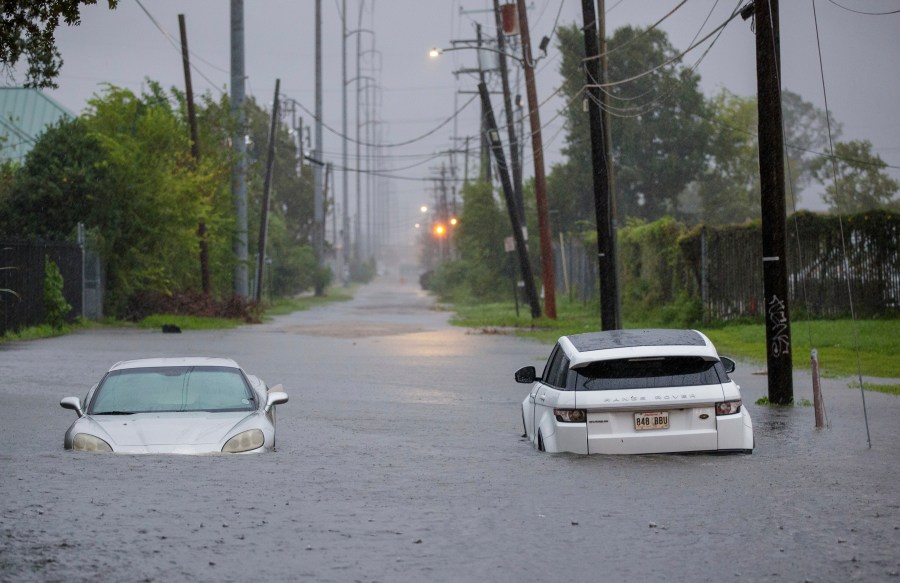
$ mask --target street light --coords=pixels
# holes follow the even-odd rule
[[[465,46],[444,48],[433,47],[429,50],[428,54],[430,58],[435,59],[439,57],[446,52],[465,50],[475,50],[491,52],[514,60],[524,67],[526,65],[533,68],[540,60],[547,56],[546,52],[547,44],[542,41],[541,45],[542,55],[528,63],[523,57],[518,57],[504,51],[487,46],[473,46],[469,45]],[[546,36],[544,40],[548,40]]]

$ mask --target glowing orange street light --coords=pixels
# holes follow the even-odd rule
[[[434,232],[435,236],[442,237],[445,235],[446,231],[446,227],[442,224],[437,224],[434,228]]]

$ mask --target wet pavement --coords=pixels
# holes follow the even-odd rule
[[[520,403],[528,389],[512,380],[513,371],[526,364],[541,366],[550,348],[526,339],[474,333],[447,325],[448,313],[433,310],[431,300],[413,286],[381,281],[362,288],[355,299],[233,330],[167,334],[138,330],[92,330],[54,339],[0,346],[0,581],[288,581],[380,582],[459,581],[900,581],[900,397],[866,392],[872,447],[868,448],[859,389],[848,389],[846,380],[825,380],[823,388],[831,428],[815,430],[813,407],[770,408],[753,404],[766,393],[766,379],[744,364],[735,374],[755,424],[757,446],[753,455],[662,455],[619,457],[540,454],[521,438]],[[63,451],[62,436],[75,414],[58,406],[61,397],[84,394],[114,362],[133,357],[186,355],[229,356],[271,384],[283,383],[292,400],[278,410],[278,451],[272,455],[191,457],[90,455]],[[809,377],[801,371],[794,380],[795,399],[812,399]]]

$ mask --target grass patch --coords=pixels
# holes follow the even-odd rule
[[[280,298],[265,306],[264,319],[268,320],[276,316],[285,315],[299,311],[304,311],[320,305],[341,301],[347,301],[353,298],[355,292],[359,286],[357,283],[348,287],[336,286],[328,288],[323,296],[303,295],[290,298]]]
[[[164,324],[176,326],[182,330],[207,330],[230,329],[235,328],[246,323],[239,319],[233,319],[165,314],[155,314],[142,319],[137,323],[137,327],[144,329],[161,329]]]
[[[854,323],[849,320],[813,320],[792,322],[791,327],[793,346],[793,366],[798,369],[809,370],[811,349],[815,348],[818,353],[820,372],[824,377],[856,376],[860,369],[865,376],[888,378],[900,378],[900,360],[894,356],[900,352],[900,320],[865,320]],[[745,323],[704,330],[716,346],[720,353],[733,355],[762,364],[766,362],[765,329],[762,324],[749,324]],[[857,368],[857,354],[854,337],[858,337],[859,351],[859,368]]]
[[[10,330],[0,337],[0,343],[27,341],[53,337],[65,335],[75,330],[85,327],[85,324],[80,321],[73,324],[66,324],[61,327],[54,327],[48,324],[44,324],[36,326],[27,327],[15,332]]]
[[[863,383],[864,390],[894,395],[900,395],[900,384],[889,384],[867,383]],[[850,388],[859,388],[859,382],[850,383]]]
[[[66,335],[79,329],[102,327],[136,327],[144,329],[161,329],[164,324],[174,325],[183,330],[208,330],[231,329],[246,324],[241,319],[234,319],[166,314],[154,314],[143,319],[136,324],[107,318],[98,322],[80,319],[76,323],[63,325],[60,329],[46,324],[24,328],[16,332],[10,331],[0,337],[0,343],[27,341]],[[355,284],[348,287],[336,286],[328,289],[325,296],[317,297],[312,295],[278,299],[266,307],[263,319],[268,320],[275,316],[284,315],[332,302],[351,300],[359,285]]]
[[[815,404],[809,400],[804,398],[797,401],[793,401],[789,406],[802,407],[811,407]],[[764,396],[756,400],[755,404],[759,406],[768,406],[772,404],[768,397]]]
[[[817,348],[821,375],[827,377],[851,377],[857,375],[857,353],[853,337],[858,337],[860,369],[863,375],[884,378],[900,378],[900,359],[895,357],[900,351],[900,319],[890,320],[868,320],[853,322],[849,320],[806,320],[792,322],[793,366],[799,370],[810,370],[810,349]],[[527,305],[521,305],[518,316],[512,303],[487,304],[478,306],[458,305],[454,307],[456,314],[450,321],[453,325],[486,329],[509,329],[512,334],[528,337],[547,344],[555,342],[559,336],[601,330],[600,311],[596,303],[571,302],[564,299],[557,304],[558,319],[554,321],[544,317],[532,319]],[[712,340],[720,354],[764,365],[766,361],[765,326],[761,323],[740,322],[699,328]],[[624,328],[679,327],[663,320],[664,313],[643,313],[639,319],[625,318]]]

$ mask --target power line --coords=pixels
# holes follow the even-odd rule
[[[401,142],[387,144],[377,143],[369,143],[352,138],[322,122],[323,126],[336,136],[355,144],[359,144],[364,146],[390,148],[405,146],[418,142],[434,134],[452,121],[464,111],[476,98],[473,96],[449,117],[443,121],[437,126],[421,135]],[[304,106],[301,102],[297,102],[301,109],[311,116],[315,120],[316,118],[314,113]]]
[[[136,3],[153,24],[179,54],[181,51],[180,44],[168,33],[145,7],[140,0],[135,0]],[[214,88],[223,95],[225,91],[218,87],[216,83],[211,80],[192,62],[190,65],[193,70],[210,84]],[[223,73],[228,73],[228,71],[215,66],[192,51],[189,50],[189,54],[211,67]]]
[[[868,12],[850,8],[843,5],[839,3],[835,0],[827,0],[832,4],[842,9],[856,14],[874,16],[878,16],[891,15],[900,13],[900,10],[894,10],[882,12]]]

